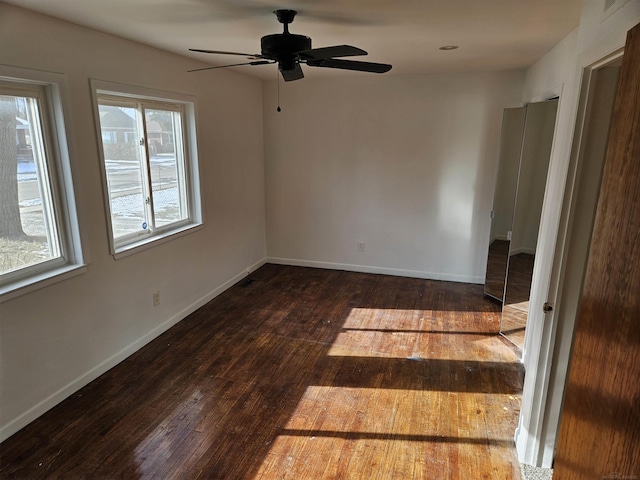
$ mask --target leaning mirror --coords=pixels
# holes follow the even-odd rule
[[[526,110],[525,107],[504,109],[503,117],[499,161],[491,220],[490,237],[484,289],[485,294],[501,302],[504,300],[505,285],[516,194],[521,150]]]
[[[543,203],[555,127],[558,99],[528,104],[526,108],[525,125],[521,153],[507,265],[501,324],[501,333],[521,349],[524,349],[525,334],[529,311],[529,300]]]

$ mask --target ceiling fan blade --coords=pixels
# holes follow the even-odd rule
[[[288,70],[281,70],[281,74],[286,82],[291,81],[298,80],[304,78],[304,75],[301,67],[299,63],[296,63],[295,68]]]
[[[190,70],[187,72],[195,72],[199,71],[215,69],[231,67],[249,65],[261,65],[272,64],[276,62],[265,60],[261,60],[257,61],[242,63],[234,64],[219,66],[214,66],[206,67]]]
[[[338,46],[332,46],[313,49],[297,52],[298,55],[304,60],[313,61],[322,60],[338,57],[340,57],[367,55],[367,52],[359,48],[348,45],[340,45]]]
[[[213,50],[199,49],[191,49],[190,47],[189,51],[197,52],[202,53],[216,54],[231,55],[245,56],[248,57],[263,58],[261,54],[254,54],[234,52],[222,51]]]
[[[307,62],[307,65],[317,67],[321,67],[341,69],[358,71],[376,73],[384,73],[390,71],[393,65],[377,63],[346,60],[334,59],[326,59],[328,60],[312,61]]]

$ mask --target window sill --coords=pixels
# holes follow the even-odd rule
[[[4,285],[0,286],[0,303],[2,303],[57,283],[85,273],[87,269],[86,264],[75,264],[71,265],[66,265],[33,275],[23,279]]]
[[[153,247],[198,231],[203,228],[203,223],[192,224],[192,223],[185,226],[149,238],[120,247],[116,248],[114,253],[112,254],[115,260],[117,260],[146,250]]]

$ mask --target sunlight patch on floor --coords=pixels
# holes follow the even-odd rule
[[[387,329],[401,331],[428,330],[426,331],[436,330],[447,331],[451,329],[473,331],[474,323],[470,322],[474,317],[487,315],[487,312],[468,309],[462,304],[458,310],[379,308],[352,308],[343,325],[344,329],[359,329],[363,330],[372,329],[383,330]]]
[[[340,332],[328,351],[327,356],[340,356],[409,359],[429,359],[471,361],[481,358],[490,358],[494,361],[514,362],[518,360],[512,350],[505,345],[498,335],[498,331],[492,332],[475,331],[474,316],[483,313],[472,311],[457,312],[452,311],[366,308],[352,308]],[[453,314],[455,321],[449,319]]]
[[[508,428],[491,429],[485,419],[490,416],[494,425],[501,416],[505,420],[497,425],[511,425],[513,413],[511,406],[516,406],[519,400],[516,395],[396,389],[354,388],[323,386],[309,386],[290,419],[275,439],[255,479],[278,478],[343,478],[340,472],[357,471],[361,477],[393,478],[394,465],[402,465],[404,478],[447,478],[451,468],[463,468],[447,464],[451,458],[458,458],[466,468],[473,468],[479,457],[487,461],[502,461],[513,446],[512,433]],[[312,470],[320,465],[326,466],[323,471]],[[457,412],[455,418],[449,412]],[[323,458],[322,462],[317,461],[318,456]]]
[[[255,479],[349,478],[349,472],[358,472],[358,478],[471,478],[480,471],[490,471],[492,467],[509,461],[513,453],[513,429],[520,405],[519,392],[489,379],[513,374],[518,359],[512,349],[505,344],[496,331],[475,331],[477,317],[488,313],[468,310],[462,305],[460,310],[427,310],[372,308],[352,308],[336,338],[326,355],[329,374],[319,378],[317,384],[308,386],[288,420],[275,436]]]

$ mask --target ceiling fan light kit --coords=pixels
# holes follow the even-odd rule
[[[245,65],[260,65],[277,63],[279,71],[285,81],[292,81],[304,78],[301,63],[314,67],[321,67],[375,73],[386,73],[393,67],[387,64],[339,59],[335,57],[347,57],[367,55],[367,52],[359,48],[348,45],[331,46],[313,49],[311,39],[307,36],[289,33],[289,26],[297,12],[293,10],[275,10],[274,12],[279,22],[284,25],[283,33],[267,35],[261,38],[261,54],[251,54],[213,50],[191,49],[189,50],[203,53],[245,56],[256,59],[250,62],[228,65],[199,68],[191,71],[197,71]]]

